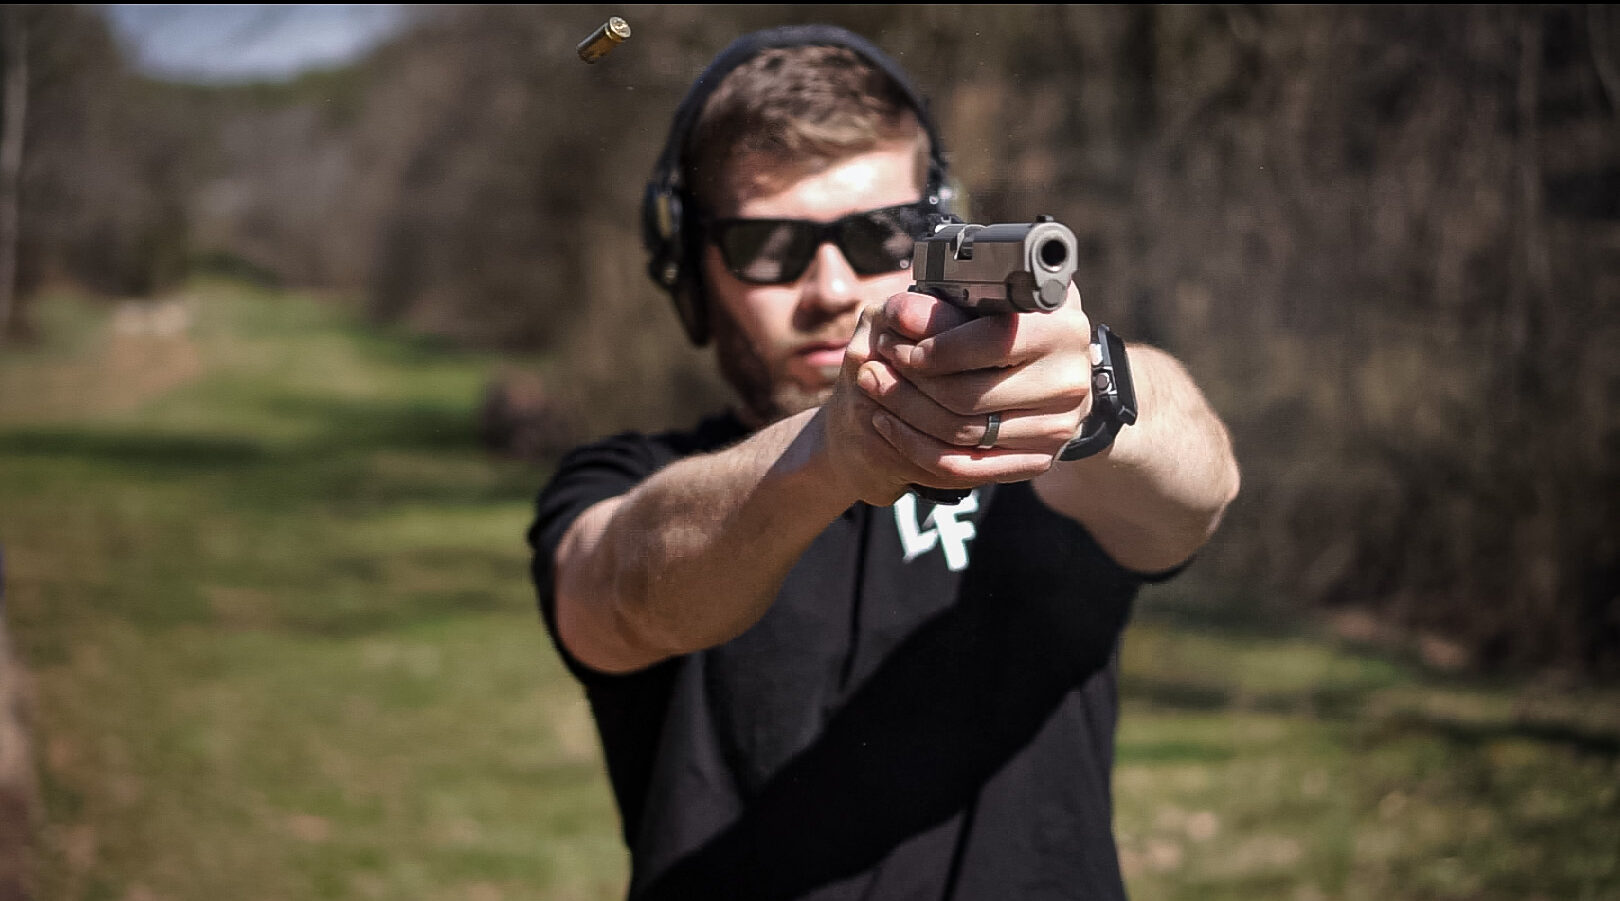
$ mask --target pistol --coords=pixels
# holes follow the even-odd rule
[[[911,270],[915,283],[910,290],[935,296],[974,316],[1013,312],[1050,312],[1062,307],[1077,266],[1077,242],[1071,229],[1043,214],[1030,223],[972,224],[948,215],[931,219],[931,232],[916,239]],[[1062,459],[1077,459],[1095,452],[1111,441],[1120,424],[1134,423],[1136,402],[1122,341],[1101,323],[1095,329],[1092,352],[1095,415],[1062,455]],[[953,504],[965,498],[970,491],[913,485],[913,493],[939,504]]]

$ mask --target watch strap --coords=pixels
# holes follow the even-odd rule
[[[1092,395],[1092,409],[1077,435],[1067,443],[1057,456],[1058,460],[1073,461],[1092,456],[1111,446],[1120,429],[1137,421],[1137,403],[1132,376],[1124,342],[1106,325],[1097,324],[1093,342]]]

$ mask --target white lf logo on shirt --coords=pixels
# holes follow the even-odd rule
[[[948,569],[954,572],[963,570],[968,562],[967,541],[975,537],[976,531],[973,522],[968,517],[979,509],[978,491],[974,490],[955,505],[937,505],[922,523],[917,522],[916,495],[908,493],[900,497],[893,506],[905,561],[909,562],[938,545],[942,547]]]

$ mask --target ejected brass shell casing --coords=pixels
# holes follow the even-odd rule
[[[592,34],[578,45],[577,52],[581,59],[587,63],[593,63],[602,58],[631,36],[631,29],[627,22],[621,18],[616,16],[611,18]]]

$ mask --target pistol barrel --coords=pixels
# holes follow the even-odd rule
[[[938,296],[976,315],[1000,312],[1048,312],[1062,306],[1077,265],[1077,242],[1071,230],[1059,223],[1042,219],[1031,223],[1010,223],[986,225],[951,223],[939,226],[933,234],[917,240],[913,253],[912,274],[918,291]]]

